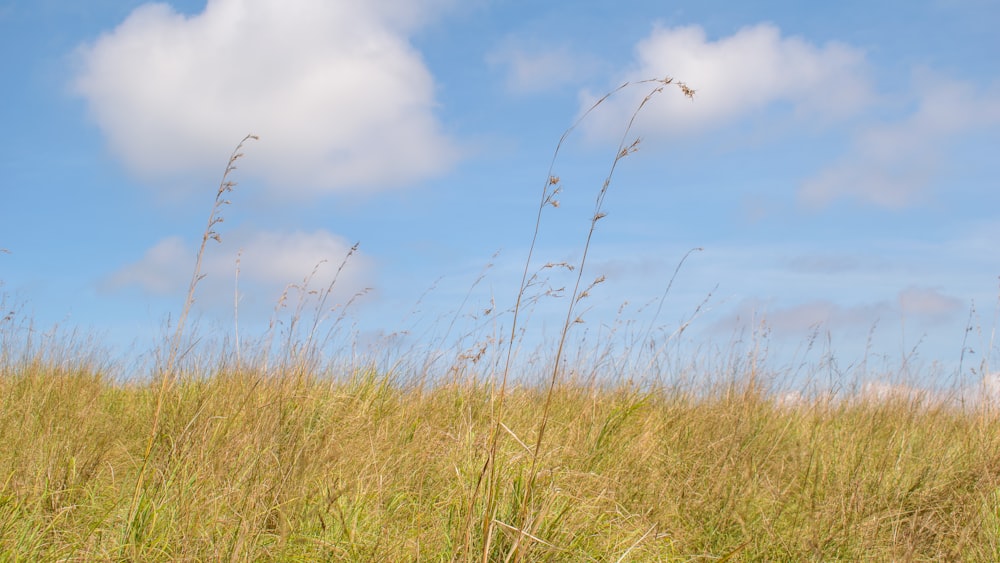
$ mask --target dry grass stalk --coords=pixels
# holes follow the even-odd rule
[[[553,172],[565,140],[585,119],[605,101],[627,87],[653,83],[654,87],[641,101],[629,120],[608,173],[597,195],[594,211],[580,262],[575,267],[577,275],[570,299],[565,322],[559,338],[549,382],[549,398],[558,379],[561,361],[570,327],[575,321],[574,313],[577,302],[585,296],[587,290],[580,292],[580,286],[592,238],[598,221],[605,217],[603,203],[618,163],[625,157],[638,150],[639,140],[627,141],[637,116],[654,95],[661,93],[665,85],[676,84],[684,96],[693,98],[695,91],[667,76],[662,79],[653,79],[632,83],[626,82],[597,100],[563,133],[556,146],[543,185],[541,200],[537,210],[535,226],[522,274],[521,284],[516,297],[500,386],[497,397],[489,449],[476,489],[470,501],[470,513],[479,493],[480,483],[485,480],[486,507],[481,516],[483,544],[481,553],[483,563],[487,561],[490,553],[496,512],[497,478],[496,455],[511,365],[512,353],[523,299],[530,281],[528,276],[538,238],[543,212],[547,206],[559,207],[556,197],[561,190],[559,177]],[[531,509],[531,496],[537,474],[537,463],[547,423],[550,403],[547,398],[541,417],[528,481],[521,504],[520,522],[526,522]],[[524,534],[518,534],[511,552],[516,562],[525,554],[519,547]],[[471,536],[468,530],[465,536],[466,548],[470,547]],[[604,280],[597,279],[592,286]]]
[[[169,388],[175,377],[175,369],[179,356],[187,318],[195,301],[195,293],[198,284],[204,277],[200,269],[209,239],[221,242],[221,237],[215,228],[224,221],[221,212],[222,208],[231,202],[225,198],[237,184],[228,178],[235,169],[237,160],[243,156],[242,147],[249,139],[258,140],[257,136],[248,133],[236,147],[230,157],[218,188],[206,227],[203,233],[186,298],[177,322],[169,348],[166,364],[159,375],[160,385],[148,440],[137,477],[129,513],[130,526],[125,535],[131,535],[131,524],[138,516],[146,471],[158,432],[164,399]]]

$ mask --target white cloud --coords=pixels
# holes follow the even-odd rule
[[[179,292],[189,280],[184,279],[181,267],[188,264],[193,269],[194,261],[194,252],[185,246],[184,241],[179,237],[173,236],[162,240],[148,250],[140,261],[121,269],[108,278],[104,283],[105,289],[113,289],[128,286],[138,286],[150,293],[164,295]]]
[[[357,251],[345,262],[351,246],[346,240],[322,230],[312,232],[236,232],[226,235],[224,248],[210,241],[201,270],[206,276],[198,286],[198,299],[202,302],[231,303],[236,280],[237,249],[240,249],[239,282],[241,294],[270,305],[275,303],[283,290],[291,283],[300,285],[310,275],[309,289],[323,290],[333,282],[339,267],[344,265],[334,287],[333,295],[341,301],[367,288],[373,275],[373,264],[370,258]],[[104,282],[105,289],[113,290],[134,285],[152,294],[180,295],[187,289],[195,261],[196,244],[186,244],[180,237],[168,237],[148,250],[141,259],[118,270]]]
[[[982,379],[980,392],[981,396],[981,400],[995,407],[1000,406],[1000,372],[986,373]]]
[[[870,381],[862,385],[858,398],[861,402],[888,403],[898,401],[929,406],[939,405],[943,402],[942,397],[925,389],[909,385],[897,383],[890,383],[882,381]]]
[[[795,113],[804,117],[834,119],[853,114],[869,104],[872,98],[864,52],[841,43],[828,43],[821,47],[797,37],[782,37],[779,29],[769,24],[759,24],[712,42],[701,27],[657,28],[636,46],[636,62],[624,78],[633,81],[670,76],[697,90],[694,102],[671,90],[645,109],[643,119],[650,131],[660,130],[667,134],[701,129],[736,120],[776,104],[789,104]],[[592,134],[617,136],[645,92],[641,89],[629,95],[613,98],[584,125]],[[586,92],[582,97],[582,109],[589,108],[598,97]]]
[[[809,330],[819,327],[835,327],[870,328],[888,309],[885,304],[880,303],[868,305],[850,306],[843,306],[824,300],[815,300],[809,302],[778,309],[762,314],[765,324],[776,332],[786,334],[807,334]]]
[[[970,379],[967,384],[954,391],[952,399],[955,404],[971,409],[984,409],[988,412],[996,413],[1000,406],[1000,372],[990,371],[989,366],[983,364],[971,370],[975,373],[979,368],[983,369],[981,378],[977,380]]]
[[[769,334],[779,338],[805,339],[818,330],[840,332],[852,334],[866,334],[885,317],[893,313],[892,305],[885,302],[866,303],[855,305],[842,305],[826,299],[808,299],[797,303],[779,302],[774,299],[745,298],[718,316],[709,329],[710,333],[718,335],[731,335],[733,331],[766,327]]]
[[[980,92],[968,84],[935,77],[924,71],[917,73],[915,82],[918,86],[919,105],[915,111],[896,122],[880,123],[867,127],[858,134],[847,154],[834,164],[803,183],[798,194],[800,203],[812,208],[823,207],[840,198],[849,198],[873,205],[893,209],[902,208],[925,200],[934,182],[945,151],[956,136],[969,130],[1000,124],[1000,98],[996,92]]]
[[[440,173],[454,162],[457,152],[434,115],[434,82],[420,55],[408,41],[407,32],[427,17],[419,6],[437,7],[439,0],[425,2],[328,0],[209,0],[203,12],[192,16],[181,15],[165,4],[143,4],[115,29],[79,49],[80,71],[73,84],[116,153],[133,171],[145,179],[160,180],[195,171],[215,173],[236,142],[249,132],[261,135],[243,174],[261,175],[278,196],[301,196],[347,190],[378,190],[402,185]]]

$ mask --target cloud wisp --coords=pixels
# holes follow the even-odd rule
[[[519,95],[528,95],[554,90],[566,85],[576,84],[593,74],[597,67],[597,62],[565,46],[533,46],[515,38],[508,38],[487,54],[486,61],[489,65],[505,70],[505,86],[509,92]]]
[[[948,321],[958,318],[965,308],[962,301],[933,288],[911,287],[899,291],[895,303],[885,301],[846,305],[823,299],[814,299],[790,305],[774,306],[756,299],[747,299],[735,307],[734,314],[722,320],[716,325],[715,330],[724,333],[730,332],[742,323],[741,319],[761,319],[776,335],[804,335],[817,328],[847,329],[861,335],[881,320],[898,318],[902,315],[915,321],[932,323]]]
[[[351,252],[351,245],[345,240],[322,229],[311,232],[234,232],[226,237],[226,249],[210,247],[202,266],[205,278],[199,286],[199,300],[208,303],[231,303],[238,273],[239,290],[242,297],[266,306],[274,305],[284,290],[291,284],[301,285],[308,279],[309,289],[320,290],[333,286],[332,298],[344,301],[369,287],[374,276],[374,262],[362,252]],[[104,290],[113,291],[133,286],[153,295],[179,295],[187,288],[195,258],[195,248],[178,237],[169,237],[160,241],[146,252],[143,257],[111,274],[102,284]]]
[[[918,108],[896,121],[873,124],[859,131],[845,155],[804,182],[799,189],[798,200],[805,207],[815,209],[825,207],[840,199],[851,199],[866,204],[889,209],[899,209],[925,201],[928,197],[949,146],[960,133],[1000,124],[1000,102],[996,92],[983,92],[966,83],[934,77],[922,70],[916,76]]]

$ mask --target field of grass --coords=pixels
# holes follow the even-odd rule
[[[552,396],[546,433],[535,465],[533,451],[547,389],[527,385],[508,388],[496,458],[496,488],[487,522],[488,495],[480,482],[495,425],[496,395],[473,379],[428,385],[368,369],[347,373],[285,373],[275,377],[217,366],[179,378],[166,392],[161,421],[134,516],[129,513],[157,401],[158,385],[109,381],[96,366],[27,362],[4,366],[0,386],[0,547],[3,560],[320,560],[381,561],[503,561],[511,555],[532,561],[832,560],[996,560],[1000,555],[1000,419],[995,412],[959,410],[907,401],[821,401],[784,407],[751,386],[734,381],[697,394],[659,387],[557,385]]]
[[[831,393],[803,393],[795,401],[778,392],[782,371],[768,369],[762,353],[732,350],[704,363],[639,363],[631,350],[618,360],[569,353],[580,303],[603,279],[583,280],[587,253],[615,167],[637,148],[627,130],[598,195],[589,233],[566,300],[568,311],[558,341],[526,361],[517,361],[518,316],[530,307],[535,278],[529,253],[515,304],[504,312],[503,334],[454,346],[454,356],[426,362],[404,351],[387,351],[383,358],[324,359],[315,324],[300,337],[292,329],[304,313],[295,309],[286,341],[224,346],[214,354],[199,351],[184,328],[200,278],[201,256],[219,224],[242,142],[229,161],[205,230],[184,308],[151,369],[132,374],[85,343],[42,340],[15,310],[0,321],[0,561],[734,561],[1000,561],[1000,412],[989,402],[944,401],[930,395],[865,393],[848,380]],[[548,171],[539,209],[558,206],[559,180]],[[672,81],[654,81],[647,101]]]

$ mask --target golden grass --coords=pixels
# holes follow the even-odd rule
[[[375,370],[281,378],[211,368],[183,377],[167,392],[136,518],[130,523],[129,510],[159,392],[154,383],[115,383],[89,367],[31,363],[5,367],[0,382],[0,551],[8,560],[239,560],[458,561],[481,559],[484,540],[477,527],[465,527],[469,506],[479,516],[486,499],[474,492],[492,428],[490,390],[474,381],[435,385],[397,380]],[[501,562],[511,553],[531,471],[537,471],[522,548],[531,561],[676,561],[732,555],[739,560],[992,560],[1000,556],[1000,421],[994,413],[897,402],[844,401],[782,406],[753,389],[733,382],[697,396],[659,388],[557,386],[549,398],[546,387],[518,386],[509,389],[499,445],[495,529],[487,559]],[[539,412],[550,401],[548,435],[533,470],[533,448]]]

